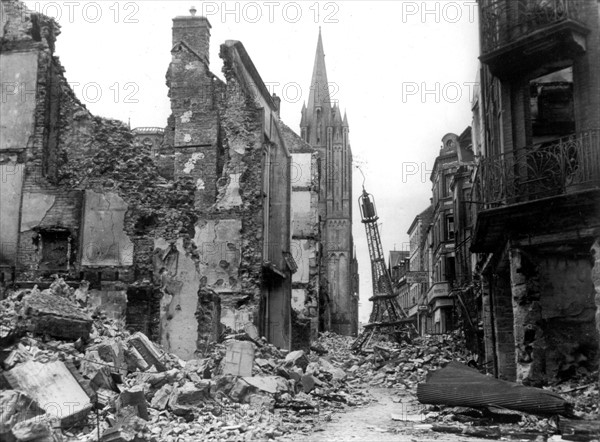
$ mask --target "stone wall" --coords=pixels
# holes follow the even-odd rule
[[[151,150],[133,145],[133,135],[123,122],[94,117],[78,99],[68,85],[63,67],[53,53],[59,27],[53,20],[29,10],[21,2],[3,1],[1,46],[2,72],[10,74],[9,88],[14,83],[15,94],[2,101],[2,146],[0,150],[0,165],[3,175],[10,184],[10,192],[2,191],[2,244],[1,265],[16,267],[16,281],[44,279],[57,272],[70,280],[89,279],[96,299],[109,301],[114,293],[128,293],[127,284],[146,288],[153,294],[152,273],[153,241],[148,239],[155,235],[171,240],[194,232],[194,184],[188,176],[170,180],[161,178],[151,156]],[[156,323],[150,318],[145,331],[152,335],[157,331]],[[143,303],[153,304],[152,299],[141,298]],[[5,122],[16,122],[5,129]]]
[[[282,253],[289,250],[289,162],[282,142],[265,121],[275,115],[273,104],[257,100],[256,91],[263,85],[240,42],[228,42],[220,47],[226,83],[221,82],[209,70],[207,52],[200,53],[194,42],[208,45],[210,25],[204,17],[174,18],[172,61],[167,74],[172,111],[165,130],[164,142],[159,154],[162,168],[172,167],[174,177],[187,178],[194,184],[194,205],[197,216],[193,231],[187,239],[175,241],[155,236],[155,272],[161,273],[160,282],[164,294],[161,311],[161,342],[171,351],[185,358],[191,357],[209,341],[218,338],[221,326],[235,331],[242,330],[247,323],[255,323],[272,342],[283,347],[289,347],[289,332],[290,274]],[[262,265],[267,262],[274,266],[283,276],[266,275]],[[272,181],[265,184],[265,175]]]

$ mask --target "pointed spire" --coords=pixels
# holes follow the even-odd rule
[[[342,121],[341,112],[339,106],[335,103],[332,111],[333,115],[333,125],[336,126],[342,126]]]
[[[301,116],[300,127],[304,127],[307,125],[306,118],[306,104],[304,101],[302,107],[301,112]]]
[[[345,109],[344,113],[343,122],[343,127],[349,127],[346,111]]]
[[[315,107],[320,107],[324,108],[330,106],[329,88],[325,64],[325,57],[322,40],[321,29],[319,26],[319,32],[314,64],[308,103],[308,109],[311,113]]]

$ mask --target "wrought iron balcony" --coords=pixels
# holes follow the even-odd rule
[[[535,68],[544,62],[571,59],[586,51],[586,36],[589,31],[585,24],[585,0],[481,0],[480,15],[481,61],[488,65],[495,76],[507,77],[519,72]]]
[[[530,201],[563,194],[572,191],[600,188],[600,130],[593,130],[563,138],[537,146],[528,147],[493,157],[485,157],[480,160],[474,184],[474,198],[483,205],[484,209]]]
[[[481,4],[481,17],[482,47],[483,53],[491,52],[524,36],[545,27],[567,19],[578,20],[581,0],[483,0]]]

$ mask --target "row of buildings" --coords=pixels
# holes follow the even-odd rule
[[[536,385],[594,369],[598,365],[600,313],[600,2],[596,0],[479,0],[480,58],[479,87],[472,103],[473,121],[460,135],[446,134],[431,173],[432,197],[422,212],[416,215],[409,230],[410,250],[393,262],[396,269],[395,282],[401,304],[410,312],[421,333],[441,333],[463,326],[471,349],[479,355],[479,362],[498,377]]]
[[[235,332],[254,325],[262,336],[281,348],[305,348],[320,329],[355,335],[358,327],[358,276],[352,236],[352,159],[347,118],[329,98],[322,40],[319,35],[309,100],[301,115],[299,136],[280,120],[280,98],[270,94],[241,41],[227,41],[220,46],[224,81],[211,72],[209,62],[210,22],[192,9],[190,15],[173,18],[171,61],[166,75],[172,112],[164,128],[131,128],[122,123],[93,116],[72,92],[54,48],[60,26],[52,19],[26,8],[21,1],[2,0],[0,59],[3,85],[13,85],[0,105],[2,128],[0,139],[1,211],[0,285],[23,287],[47,284],[58,274],[73,286],[88,280],[90,301],[125,319],[130,328],[142,331],[182,358],[191,358],[222,333],[224,326]]]

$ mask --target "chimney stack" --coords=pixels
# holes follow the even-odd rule
[[[192,5],[189,16],[178,16],[173,19],[173,46],[183,41],[205,61],[208,66],[209,63],[210,32],[211,26],[207,18],[202,16],[196,16],[197,10]]]

